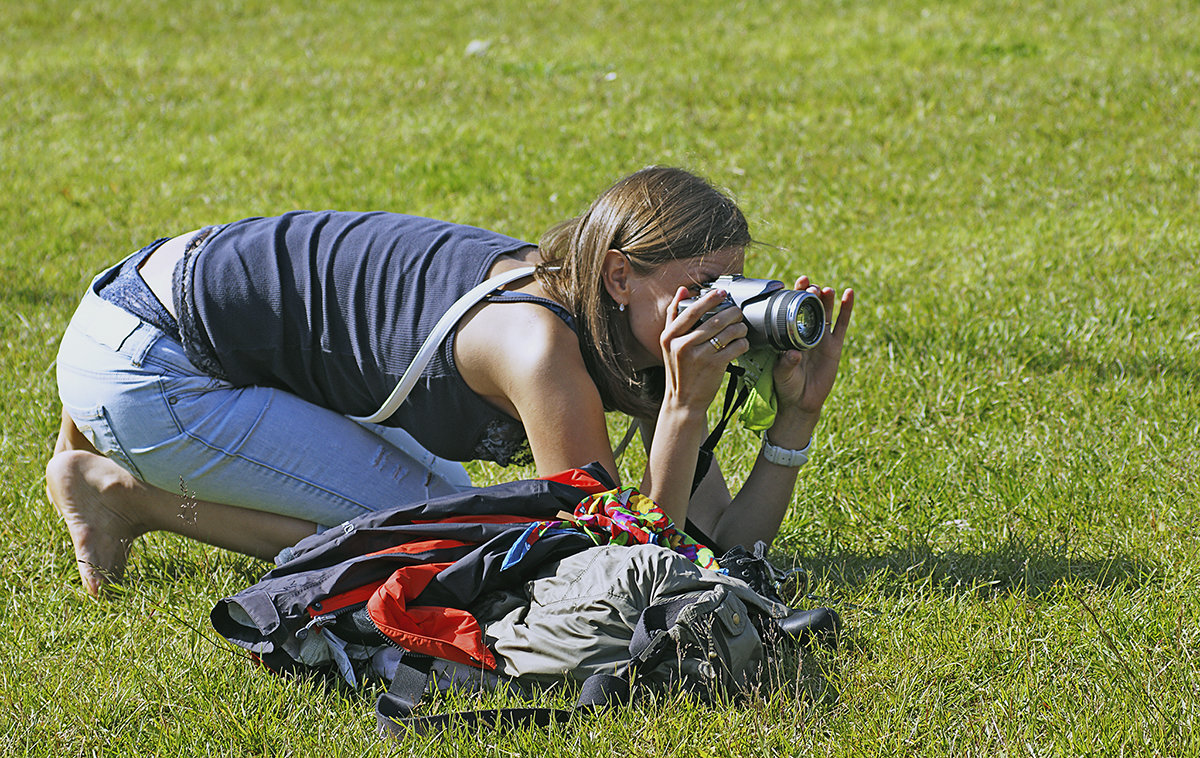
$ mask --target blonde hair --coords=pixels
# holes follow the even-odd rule
[[[682,169],[653,166],[631,174],[604,191],[584,214],[555,225],[539,240],[543,263],[538,267],[537,278],[550,295],[575,315],[583,358],[607,410],[618,410],[639,417],[653,417],[661,403],[662,371],[636,371],[633,365],[634,339],[625,313],[620,311],[605,287],[602,267],[608,250],[623,252],[636,272],[643,275],[665,262],[702,256],[726,248],[746,248],[752,241],[744,215],[733,201],[707,181]]]

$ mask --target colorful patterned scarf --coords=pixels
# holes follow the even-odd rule
[[[633,488],[610,490],[589,496],[579,503],[570,517],[557,520],[536,522],[530,525],[509,551],[503,563],[504,570],[516,564],[542,535],[555,531],[578,530],[590,536],[596,545],[609,544],[628,546],[638,544],[652,544],[671,548],[704,569],[721,570],[714,554],[709,548],[693,540],[675,526],[659,505]]]

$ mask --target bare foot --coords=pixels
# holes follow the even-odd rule
[[[129,494],[143,485],[115,462],[96,454],[78,450],[65,450],[54,455],[48,464],[46,472],[47,491],[58,512],[63,516],[71,537],[81,578],[86,591],[95,596],[105,584],[118,581],[122,578],[132,543],[143,531],[128,517],[112,506],[129,499]]]
[[[115,506],[127,500],[131,492],[144,486],[123,468],[99,454],[64,411],[54,453],[46,468],[47,495],[68,526],[84,588],[95,596],[105,584],[122,579],[132,541],[143,532]]]

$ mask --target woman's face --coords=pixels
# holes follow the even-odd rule
[[[744,250],[740,248],[727,248],[702,256],[675,260],[657,265],[645,275],[631,272],[628,279],[628,302],[626,312],[639,354],[633,357],[635,367],[639,369],[663,365],[664,361],[659,339],[666,324],[667,311],[679,287],[686,287],[692,296],[698,295],[701,285],[710,283],[720,275],[742,274],[744,263]]]

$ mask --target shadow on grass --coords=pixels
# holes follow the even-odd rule
[[[769,664],[769,675],[755,694],[760,700],[774,700],[790,703],[791,708],[811,709],[815,711],[827,711],[836,706],[841,697],[842,668],[847,653],[852,657],[859,653],[855,638],[847,636],[839,646],[840,650],[807,646],[784,649],[774,646],[776,659]]]
[[[212,548],[199,548],[185,538],[159,533],[140,538],[135,546],[126,573],[125,583],[133,587],[158,588],[170,585],[183,585],[194,589],[206,587],[213,595],[213,603],[226,594],[235,593],[258,582],[262,575],[272,567],[271,563],[247,556]]]
[[[1146,558],[1118,551],[1102,555],[1082,555],[1061,545],[1014,537],[993,548],[977,550],[966,548],[938,549],[919,540],[874,551],[839,548],[835,543],[825,550],[778,544],[773,552],[776,565],[801,567],[808,576],[807,586],[784,587],[783,600],[798,608],[829,607],[840,613],[843,624],[836,653],[813,651],[804,653],[809,660],[799,667],[794,684],[799,700],[806,699],[821,710],[839,702],[843,681],[840,673],[851,660],[873,657],[871,636],[858,632],[877,623],[897,623],[883,607],[913,596],[945,595],[948,599],[969,596],[979,600],[1009,596],[1049,600],[1078,592],[1081,586],[1124,592],[1163,585],[1167,568]],[[879,608],[865,597],[880,598]]]
[[[811,579],[818,580],[836,590],[872,583],[879,592],[894,594],[909,592],[916,586],[926,586],[948,594],[975,593],[1016,593],[1035,598],[1061,591],[1064,587],[1083,583],[1102,589],[1121,587],[1129,590],[1161,582],[1162,571],[1159,565],[1144,558],[1117,552],[1101,556],[1082,556],[1063,548],[1014,537],[994,549],[975,551],[964,549],[939,550],[918,541],[875,553],[850,549],[806,551],[782,546],[777,552],[782,562],[802,567]]]
[[[1151,380],[1168,379],[1190,385],[1195,384],[1200,377],[1200,363],[1158,353],[1123,354],[1119,357],[1099,357],[1073,351],[1064,347],[1056,347],[1031,356],[1024,366],[1029,370],[1045,376],[1067,370],[1089,377],[1102,384],[1120,379]]]

